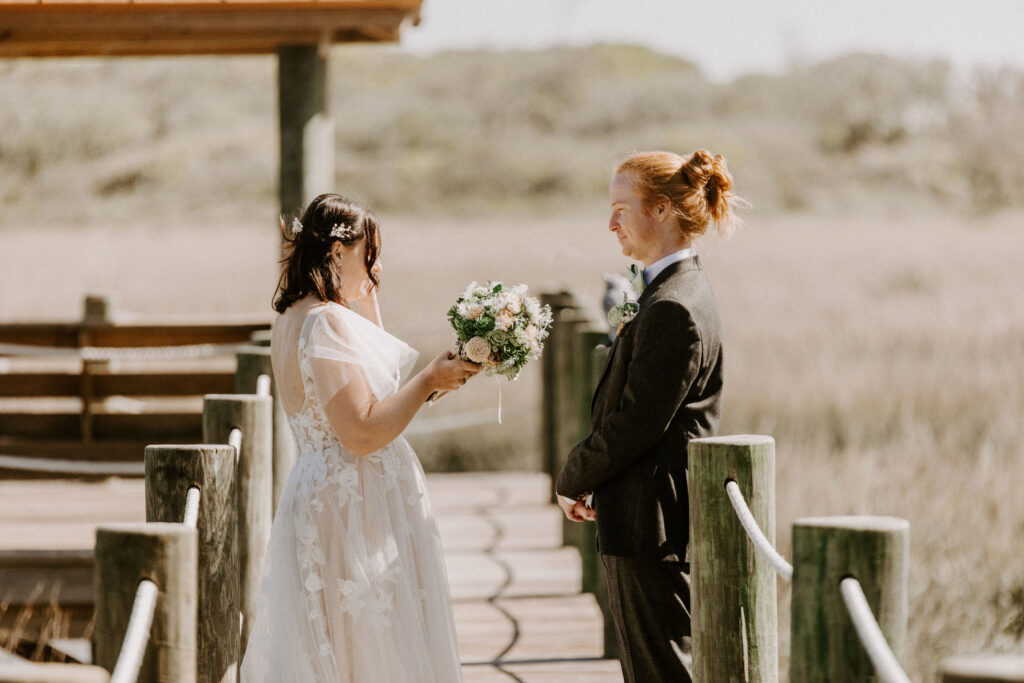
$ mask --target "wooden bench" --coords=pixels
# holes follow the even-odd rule
[[[40,461],[43,466],[54,461],[140,463],[147,444],[200,442],[202,427],[202,395],[235,392],[235,351],[270,328],[269,320],[237,320],[232,322],[117,320],[103,298],[88,297],[82,322],[68,323],[9,323],[0,325],[0,456],[0,471],[5,476],[48,476],[16,462],[21,457]]]

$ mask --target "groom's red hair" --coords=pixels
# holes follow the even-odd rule
[[[634,177],[634,189],[641,198],[645,209],[652,208],[662,201],[668,201],[683,233],[692,238],[703,234],[712,221],[721,233],[727,233],[733,222],[732,205],[739,199],[731,193],[733,182],[723,155],[713,155],[705,149],[698,149],[687,159],[675,153],[660,151],[635,154],[619,165],[615,173],[632,173]]]

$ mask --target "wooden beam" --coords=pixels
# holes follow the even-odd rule
[[[216,37],[211,39],[199,38],[162,39],[158,38],[141,40],[129,39],[83,40],[68,39],[12,43],[0,41],[0,58],[99,57],[145,56],[248,55],[260,55],[273,54],[281,44],[316,43],[307,34],[269,39],[257,36]],[[359,43],[398,42],[399,34],[397,29],[389,31],[386,41],[382,36],[385,30],[373,33],[356,29],[334,32],[332,43]]]
[[[140,396],[151,397],[180,396],[199,396],[210,393],[231,393],[234,382],[233,375],[226,373],[196,373],[138,373],[100,374],[92,376],[92,398],[101,398],[111,396]],[[0,397],[8,398],[77,397],[80,393],[80,375],[76,373],[20,373],[4,375],[0,387]]]
[[[113,325],[87,328],[87,341],[89,345],[99,347],[141,347],[231,343],[248,343],[252,332],[269,329],[270,323],[253,322],[236,324],[128,325]],[[0,343],[58,348],[76,348],[79,344],[79,336],[82,326],[77,324],[14,323],[0,325]]]
[[[33,56],[199,54],[271,53],[282,45],[318,45],[325,41],[331,43],[397,41],[402,24],[408,19],[415,21],[420,3],[416,1],[331,3],[279,0],[268,2],[208,2],[197,0],[182,3],[137,1],[133,2],[32,3],[0,1],[0,57]]]

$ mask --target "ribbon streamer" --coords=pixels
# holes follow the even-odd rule
[[[497,375],[494,376],[498,387],[498,423],[502,425],[502,391],[500,379],[501,378]]]

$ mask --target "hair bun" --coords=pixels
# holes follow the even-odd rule
[[[681,170],[688,171],[687,174],[701,185],[706,184],[714,172],[715,162],[716,158],[712,156],[710,152],[705,149],[699,149],[694,152]]]

